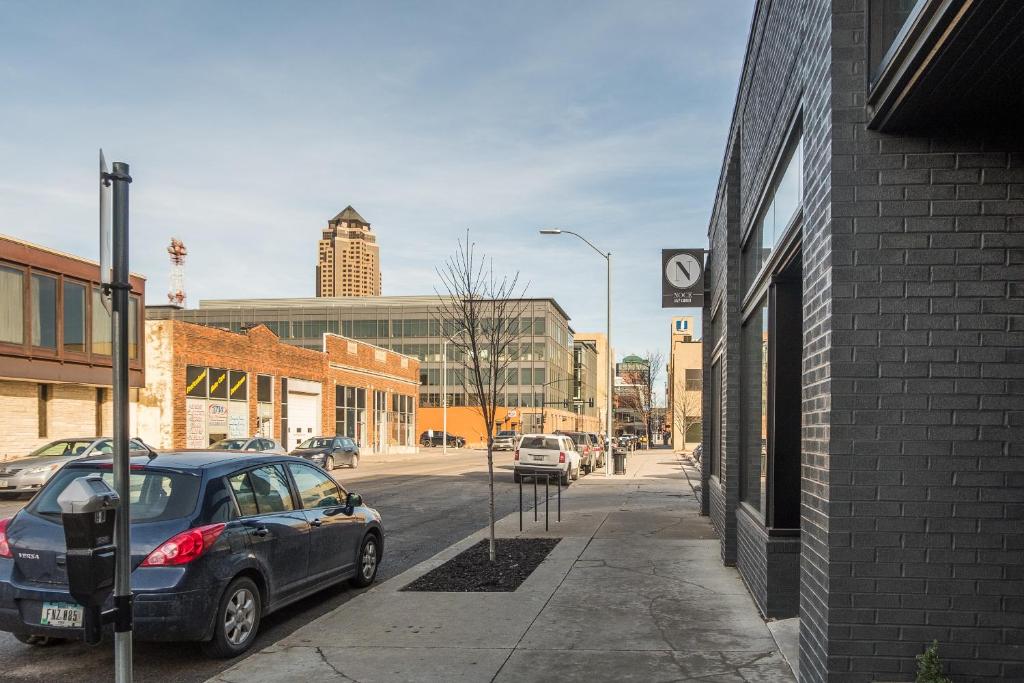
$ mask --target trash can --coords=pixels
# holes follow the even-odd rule
[[[626,472],[626,451],[618,450],[613,452],[614,470],[614,474],[619,475],[624,475]]]

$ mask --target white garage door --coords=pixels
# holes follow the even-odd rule
[[[320,395],[298,393],[289,391],[288,400],[288,443],[286,447],[290,450],[296,448],[299,443],[308,438],[320,435]]]

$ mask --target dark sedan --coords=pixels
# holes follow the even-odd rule
[[[420,445],[424,447],[442,447],[446,440],[449,447],[459,448],[463,448],[466,442],[463,437],[450,433],[447,434],[447,440],[441,432],[436,431],[432,433],[428,432],[422,432],[420,439]]]
[[[132,458],[130,481],[135,636],[144,641],[201,641],[209,656],[232,657],[251,647],[263,616],[326,587],[347,580],[358,587],[373,583],[382,555],[384,535],[379,513],[364,505],[359,495],[347,492],[318,466],[285,456],[242,455],[220,452],[191,452]],[[74,479],[98,472],[112,483],[112,463],[108,457],[69,462],[27,506],[12,518],[0,521],[0,630],[8,631],[25,644],[44,644],[55,638],[80,638],[83,613],[67,591],[66,550],[57,497]]]
[[[289,455],[300,457],[315,463],[328,470],[333,470],[339,464],[346,464],[353,468],[358,467],[359,457],[359,447],[352,438],[337,436],[311,437],[298,445]]]

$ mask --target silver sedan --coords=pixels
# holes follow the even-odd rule
[[[0,463],[0,494],[28,494],[35,493],[59,470],[67,463],[88,456],[113,453],[113,445],[110,437],[85,437],[57,440],[45,445],[25,457]],[[129,439],[129,449],[132,455],[145,454],[152,451],[139,439]]]

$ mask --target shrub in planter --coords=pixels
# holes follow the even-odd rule
[[[923,654],[916,656],[918,667],[916,678],[916,683],[952,683],[952,680],[943,675],[942,670],[942,666],[938,654],[938,645],[937,641],[933,641]]]

